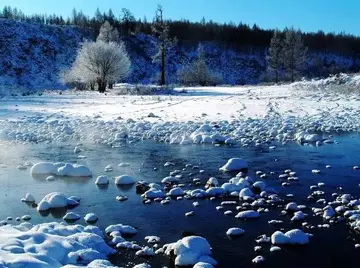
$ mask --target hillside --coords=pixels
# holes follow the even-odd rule
[[[46,88],[51,89],[64,87],[58,82],[58,75],[61,70],[69,68],[75,58],[77,49],[83,39],[91,39],[95,36],[92,31],[70,26],[56,26],[33,23],[19,22],[12,20],[0,19],[0,88],[7,93],[15,89],[25,89]],[[265,54],[266,48],[248,46],[236,49],[221,42],[207,41],[203,43],[205,50],[208,64],[212,70],[221,76],[224,84],[255,84],[266,80],[265,72],[266,68]],[[132,63],[132,70],[126,82],[135,83],[155,83],[158,71],[158,67],[152,61],[152,57],[155,53],[155,42],[154,37],[141,33],[122,38],[126,44]],[[319,76],[325,76],[330,73],[351,72],[358,69],[360,65],[360,60],[325,51],[310,51],[308,55],[308,66],[305,74],[310,77]],[[177,46],[170,51],[167,61],[168,83],[176,83],[176,72],[196,57],[196,51],[199,41],[190,41],[180,40]]]

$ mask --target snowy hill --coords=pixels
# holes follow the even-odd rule
[[[95,36],[90,30],[86,31],[79,28],[68,26],[52,26],[32,23],[18,22],[10,20],[0,19],[0,92],[10,93],[16,90],[44,88],[51,89],[64,87],[58,81],[59,72],[70,67],[75,58],[77,48],[84,39],[91,39]],[[247,47],[234,49],[222,43],[206,42],[203,43],[208,65],[221,79],[222,84],[256,84],[265,80],[266,63],[265,58],[266,48],[258,47]],[[157,82],[159,67],[152,61],[152,57],[155,53],[155,42],[154,37],[143,34],[139,34],[135,36],[123,37],[132,62],[132,68],[131,73],[125,82],[134,83],[153,83]],[[320,76],[326,76],[330,73],[345,72],[350,72],[360,67],[360,61],[347,57],[327,52],[310,52],[306,74],[311,77]],[[167,62],[167,81],[172,84],[177,82],[177,71],[195,58],[198,43],[180,40],[177,46],[173,48],[168,55]]]
[[[67,68],[74,60],[79,43],[85,38],[90,36],[90,34],[73,27],[47,26],[46,25],[18,22],[10,20],[0,19],[0,87],[5,89],[12,88],[57,88],[62,85],[58,82],[58,74],[63,68]]]

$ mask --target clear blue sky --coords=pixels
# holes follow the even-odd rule
[[[25,14],[40,13],[53,13],[60,14],[66,17],[70,15],[71,11],[74,7],[78,10],[82,10],[85,14],[93,15],[97,7],[102,11],[107,11],[110,7],[116,15],[120,14],[120,10],[124,7],[128,8],[132,11],[136,18],[142,18],[145,16],[151,21],[157,4],[161,4],[164,9],[164,13],[165,17],[173,19],[188,19],[192,21],[199,21],[204,16],[207,21],[211,19],[218,22],[227,22],[232,21],[236,23],[242,22],[251,25],[255,23],[264,28],[281,28],[293,26],[304,31],[316,31],[320,29],[326,32],[334,32],[338,33],[343,31],[360,36],[360,0],[99,0],[0,0],[0,6],[10,5],[21,9]]]

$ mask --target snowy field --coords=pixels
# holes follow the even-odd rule
[[[86,163],[87,154],[96,158],[112,149],[121,148],[121,144],[135,144],[142,140],[158,141],[185,147],[206,144],[212,148],[210,154],[222,149],[225,154],[239,154],[239,147],[262,148],[253,152],[251,162],[255,163],[264,152],[268,153],[280,147],[285,150],[274,151],[285,158],[288,151],[295,157],[298,149],[291,149],[295,142],[312,145],[312,158],[334,164],[344,161],[341,150],[341,160],[326,158],[326,153],[317,159],[315,153],[321,145],[331,151],[331,146],[338,145],[338,133],[356,133],[360,128],[360,96],[356,93],[345,94],[330,90],[326,92],[314,82],[281,86],[177,88],[178,93],[173,95],[133,96],[118,95],[116,89],[104,95],[93,92],[46,92],[42,96],[4,97],[0,102],[0,150],[9,154],[0,158],[0,179],[11,160],[11,150],[14,146],[43,143],[56,146],[67,142],[73,146],[66,157],[71,163],[44,162],[40,163],[18,163],[17,172],[30,171],[30,176],[45,176],[41,183],[51,183],[71,176],[75,181],[80,177],[91,177],[97,185],[123,186],[134,185],[138,180],[130,176],[116,176],[114,181],[107,175],[130,165],[126,163],[111,162],[105,167],[94,167],[77,163]],[[152,172],[163,167],[168,175],[161,179],[157,178],[143,185],[146,189],[137,203],[152,204],[155,199],[161,207],[185,199],[193,200],[182,217],[190,218],[196,214],[196,207],[210,205],[201,203],[203,199],[222,200],[214,211],[244,221],[267,217],[262,215],[284,215],[289,218],[269,219],[269,224],[277,226],[285,220],[291,223],[281,233],[279,227],[257,238],[255,252],[261,251],[261,244],[271,244],[270,252],[278,251],[285,245],[304,245],[310,242],[315,224],[291,225],[306,220],[310,214],[326,222],[318,224],[318,229],[328,229],[331,225],[346,219],[351,229],[358,231],[360,227],[360,200],[334,186],[316,179],[326,169],[331,170],[331,166],[322,162],[307,173],[300,169],[299,175],[313,175],[312,179],[304,183],[306,190],[302,189],[304,196],[293,201],[293,193],[279,193],[278,187],[299,186],[297,171],[280,169],[271,174],[267,156],[263,156],[256,170],[237,155],[233,155],[221,168],[211,167],[221,183],[199,167],[170,162],[158,163],[161,167],[153,167]],[[1,222],[0,232],[0,267],[92,267],[112,267],[107,258],[116,252],[114,248],[126,248],[134,251],[137,257],[151,257],[157,255],[173,256],[176,265],[202,268],[215,267],[218,262],[212,255],[216,245],[211,245],[205,238],[193,235],[169,244],[153,245],[161,242],[158,236],[149,236],[146,243],[136,244],[127,239],[142,231],[129,225],[112,223],[103,230],[95,226],[69,225],[62,223],[47,223],[31,225],[28,221],[32,216],[25,215],[17,220],[24,222],[18,226],[4,225],[14,219],[8,219]],[[53,209],[82,206],[80,197],[54,191],[35,199],[40,201],[34,209],[40,213]],[[76,211],[65,214],[63,219],[72,222],[84,217],[85,223],[97,221],[97,214],[78,215]],[[223,233],[230,237],[243,235],[246,231],[232,223]],[[33,204],[35,200],[31,194],[23,193],[23,202]],[[360,169],[354,164],[346,163],[344,173]],[[257,253],[252,263],[264,262],[265,258]],[[306,198],[317,203],[308,207],[301,202]],[[202,155],[203,159],[195,158],[199,162],[211,163],[212,159]],[[116,202],[127,202],[128,196],[118,195]],[[101,152],[94,152],[95,144],[105,145]],[[147,264],[133,266],[129,264],[125,267],[150,268]],[[249,169],[254,179],[241,171]],[[299,158],[301,163],[307,163],[306,155]],[[181,182],[185,176],[191,177],[192,181]],[[36,162],[49,161],[38,156]],[[280,179],[267,182],[268,176]],[[274,207],[283,209],[271,214]],[[307,197],[309,186],[312,193]],[[330,176],[338,177],[341,172]],[[242,151],[241,156],[248,154]]]
[[[334,92],[325,93],[320,91],[306,90],[299,90],[293,85],[286,85],[282,86],[259,86],[227,87],[175,88],[180,92],[184,89],[188,92],[175,95],[135,96],[117,95],[116,90],[110,91],[106,96],[95,92],[66,92],[61,95],[54,93],[47,93],[42,96],[36,96],[12,98],[2,98],[1,103],[1,113],[7,112],[9,116],[21,113],[28,115],[34,114],[53,115],[60,115],[75,117],[100,117],[105,120],[114,120],[120,117],[124,119],[143,120],[154,122],[164,122],[168,121],[185,122],[190,120],[197,122],[227,120],[243,120],[249,118],[258,119],[266,117],[271,109],[275,111],[285,118],[293,116],[297,117],[318,116],[324,113],[328,113],[332,116],[339,116],[349,113],[358,113],[360,96],[356,94],[346,95]],[[156,117],[149,118],[149,113],[153,113]],[[128,85],[120,85],[121,88]]]

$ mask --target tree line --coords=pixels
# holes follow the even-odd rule
[[[264,48],[268,47],[274,31],[262,29],[255,24],[251,26],[242,23],[236,24],[232,22],[226,23],[218,23],[204,18],[199,22],[191,22],[187,20],[165,20],[168,26],[168,35],[172,38],[176,37],[181,42],[191,41],[196,43],[210,41],[220,42],[225,46],[237,49],[248,49],[252,47],[257,47]],[[121,35],[138,34],[136,33],[152,34],[153,19],[148,20],[148,18],[136,19],[129,9],[123,8],[117,12],[117,16],[110,8],[107,12],[101,12],[98,8],[95,12],[93,16],[89,16],[80,11],[73,9],[70,15],[65,18],[60,15],[52,14],[40,14],[26,15],[19,9],[6,6],[0,12],[0,17],[13,20],[31,22],[52,25],[72,25],[83,28],[92,28],[97,34],[102,24],[107,21],[113,26],[118,29]],[[356,58],[360,58],[360,38],[355,36],[343,33],[337,34],[319,31],[315,33],[302,33],[303,41],[310,51],[324,51],[333,52]]]

